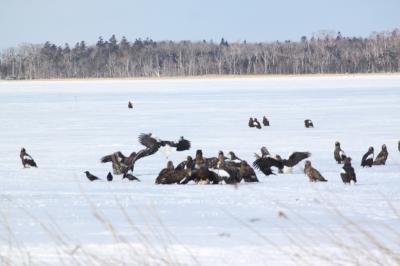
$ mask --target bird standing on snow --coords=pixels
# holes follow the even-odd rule
[[[228,162],[231,164],[233,164],[239,167],[240,167],[242,160],[238,157],[236,155],[233,151],[231,151],[228,153],[230,156],[230,160]]]
[[[254,127],[254,122],[253,118],[250,117],[249,119],[248,126],[250,127]]]
[[[269,121],[266,116],[263,116],[263,121],[262,121],[264,126],[269,126],[270,125]]]
[[[356,175],[354,169],[351,164],[351,157],[347,157],[344,162],[344,166],[342,168],[341,176],[343,183],[348,184],[352,181],[355,183],[357,182],[356,177]]]
[[[177,183],[179,184],[182,180],[188,176],[188,172],[191,172],[190,168],[186,170],[175,170],[174,166],[172,162],[173,161],[168,161],[167,166],[166,168],[162,169],[155,181],[156,184],[173,184]]]
[[[374,149],[371,145],[368,150],[363,156],[361,162],[361,166],[364,167],[371,167],[373,163],[374,153]]]
[[[256,129],[261,129],[261,125],[259,121],[258,122],[257,118],[254,118],[254,127],[258,128]]]
[[[88,171],[83,172],[85,173],[87,178],[91,181],[98,180],[102,180],[96,176],[93,175]]]
[[[195,161],[195,167],[193,168],[199,169],[206,166],[206,162],[203,156],[202,150],[200,149],[199,148],[196,152]]]
[[[221,181],[221,177],[216,173],[213,171],[217,171],[214,169],[212,169],[205,166],[203,166],[199,168],[195,168],[194,170],[188,169],[188,173],[187,176],[178,184],[186,184],[191,181],[193,181],[197,184],[208,184],[212,183],[213,184],[217,184]]]
[[[227,184],[236,184],[241,182],[242,178],[239,173],[239,168],[232,164],[227,164],[224,160],[220,160],[219,159],[218,164],[216,169],[209,169],[218,175],[220,180],[221,178]]]
[[[378,154],[373,163],[373,165],[385,165],[388,155],[388,153],[387,148],[385,144],[383,144],[381,150]]]
[[[111,182],[113,180],[113,176],[110,171],[107,176],[107,181]]]
[[[255,172],[253,168],[244,160],[242,162],[241,160],[239,171],[239,179],[243,179],[246,182],[259,182],[259,181]]]
[[[128,108],[131,109],[133,108],[133,105],[131,101],[129,101],[128,104]]]
[[[228,159],[224,154],[223,151],[219,151],[218,154],[217,161],[216,159],[216,164],[212,165],[212,167],[217,167],[221,164],[225,163],[225,160]]]
[[[20,152],[20,156],[21,160],[22,163],[24,168],[31,167],[36,167],[37,169],[37,165],[36,163],[30,155],[26,152],[25,148],[22,148]]]
[[[338,141],[336,142],[335,143],[334,158],[337,162],[338,164],[342,164],[346,158],[347,157],[343,150],[341,149],[340,144]]]
[[[304,122],[306,128],[308,128],[312,127],[313,128],[314,127],[313,123],[310,119],[306,119]]]
[[[311,162],[308,160],[305,161],[304,173],[309,177],[309,181],[311,182],[315,182],[319,181],[323,182],[327,182],[327,181],[320,173],[320,172],[311,166]]]
[[[195,162],[191,156],[187,156],[187,159],[178,164],[175,168],[175,170],[184,170],[189,169],[193,170],[195,166]]]
[[[215,157],[211,158],[203,158],[203,154],[201,149],[197,149],[194,161],[189,155],[186,161],[186,169],[179,165],[174,169],[181,169],[186,170],[187,176],[178,183],[181,184],[186,184],[191,181],[193,181],[198,184],[207,184],[211,183],[214,184],[218,184],[221,180],[217,173],[213,172],[212,166],[216,166],[218,162],[218,158]],[[185,161],[180,164],[185,165]]]
[[[156,184],[165,184],[176,183],[174,182],[170,182],[173,180],[171,180],[175,169],[173,164],[172,161],[168,161],[167,163],[167,167],[161,170],[158,176],[155,181]]]

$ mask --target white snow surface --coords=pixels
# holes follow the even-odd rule
[[[399,263],[400,243],[400,154],[396,146],[400,137],[400,75],[349,76],[194,79],[0,82],[0,265],[161,265],[165,264],[196,265],[363,265],[369,264],[392,265]],[[328,183],[310,183],[303,173],[304,160],[293,168],[293,173],[266,177],[256,170],[260,183],[242,183],[238,185],[154,185],[155,178],[169,159],[177,164],[200,148],[206,157],[217,156],[218,151],[234,151],[237,156],[252,163],[261,146],[266,146],[272,155],[279,154],[284,157],[295,151],[310,151],[312,164],[327,179]],[[138,134],[150,132],[164,140],[178,140],[181,135],[192,142],[191,150],[182,152],[161,151],[136,163],[134,174],[143,182],[129,182],[116,175],[113,182],[89,182],[83,172],[87,170],[104,180],[112,165],[99,163],[101,157],[116,151],[128,154],[143,148],[137,141]],[[352,158],[358,181],[356,185],[344,185],[340,179],[341,166],[333,159],[334,141],[340,141],[342,149]],[[387,144],[389,155],[386,165],[363,169],[360,165],[361,158],[370,145],[378,152],[382,144]],[[36,160],[38,168],[23,169],[18,155],[22,146]],[[247,127],[249,117],[262,118],[265,114],[271,125],[260,130]],[[315,128],[304,128],[304,119],[312,119]],[[128,100],[133,102],[134,109],[127,108]]]

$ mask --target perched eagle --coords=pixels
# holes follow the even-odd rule
[[[363,156],[361,162],[361,166],[364,167],[371,167],[373,163],[374,153],[374,149],[371,145],[368,150]]]
[[[31,167],[36,167],[37,169],[37,165],[33,158],[26,152],[25,148],[22,148],[20,152],[20,156],[21,160],[22,163],[24,168]]]
[[[388,155],[388,153],[387,148],[385,144],[383,144],[381,150],[378,154],[373,163],[373,165],[385,165]]]
[[[306,160],[305,162],[304,173],[309,177],[309,181],[312,182],[316,182],[318,181],[323,182],[327,182],[327,180],[321,175],[319,171],[312,167],[311,162],[312,161]]]

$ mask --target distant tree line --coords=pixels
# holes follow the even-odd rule
[[[267,42],[259,43],[238,42],[230,43],[223,39],[217,43],[210,41],[195,42],[187,41],[174,42],[170,41],[164,41],[156,42],[150,39],[137,39],[133,42],[128,41],[124,36],[119,42],[113,34],[106,42],[101,36],[95,45],[88,45],[83,41],[76,43],[73,48],[67,44],[60,46],[47,42],[43,45],[23,44],[18,47],[5,50],[0,54],[0,79],[38,79],[61,78],[108,78],[178,76],[214,75],[283,74],[345,73],[400,72],[400,30],[396,29],[390,32],[376,33],[367,38],[344,37],[339,33],[321,33],[308,39],[305,35],[298,42],[286,41]]]

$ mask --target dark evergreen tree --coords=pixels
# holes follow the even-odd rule
[[[308,38],[304,36],[297,42],[287,41],[281,42],[261,43],[237,42],[229,43],[223,37],[217,45],[212,40],[208,42],[204,40],[199,42],[184,41],[178,42],[168,41],[156,42],[149,38],[144,39],[138,38],[131,44],[124,36],[119,43],[114,34],[106,42],[101,36],[95,45],[87,46],[84,41],[79,42],[71,49],[67,43],[63,47],[55,45],[48,41],[41,45],[24,44],[16,48],[7,49],[0,54],[0,79],[70,78],[101,77],[168,76],[223,74],[245,75],[250,74],[293,74],[316,73],[360,73],[383,72],[400,72],[400,30],[395,30],[391,32],[374,33],[368,38],[345,37],[340,33],[322,32]]]

